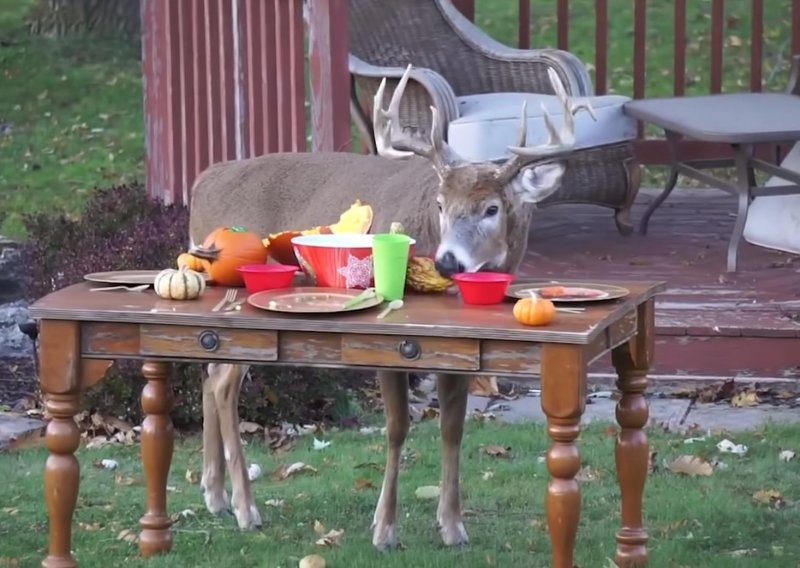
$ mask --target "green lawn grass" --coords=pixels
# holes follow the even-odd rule
[[[25,212],[62,210],[77,214],[91,189],[144,178],[144,134],[140,66],[135,47],[123,42],[97,38],[56,39],[26,36],[24,17],[33,0],[0,0],[0,125],[0,214],[0,235],[25,236],[20,217]],[[672,1],[652,0],[648,3],[647,70],[646,93],[649,97],[672,93]],[[726,9],[725,91],[749,88],[749,56],[750,0],[727,0]],[[632,94],[632,42],[633,0],[613,0],[610,4],[609,61],[609,87],[612,92]],[[768,89],[782,89],[789,77],[790,0],[765,2],[765,75]],[[687,94],[707,93],[709,80],[710,0],[692,0],[688,5]],[[477,23],[491,35],[506,44],[517,45],[517,3],[512,0],[477,0]],[[591,65],[594,61],[594,0],[574,0],[570,3],[572,16],[570,49]],[[538,47],[555,46],[555,0],[533,0],[532,45]]]
[[[269,454],[261,442],[253,441],[246,447],[248,462],[260,464],[266,474],[254,482],[254,493],[266,524],[261,531],[240,533],[231,518],[216,518],[205,512],[199,486],[186,481],[186,469],[198,473],[202,462],[199,439],[193,436],[179,442],[170,475],[169,512],[174,515],[187,510],[193,514],[176,522],[173,553],[146,561],[138,559],[136,545],[117,538],[125,530],[137,531],[144,504],[144,488],[140,481],[132,485],[115,483],[115,473],[90,465],[103,458],[118,459],[121,478],[140,480],[142,468],[137,446],[78,451],[83,468],[73,547],[81,566],[204,567],[231,565],[246,567],[293,567],[302,556],[315,552],[324,556],[331,568],[536,566],[549,566],[549,544],[543,505],[548,475],[541,460],[548,443],[542,425],[502,425],[469,421],[463,447],[462,484],[471,545],[454,551],[441,547],[432,527],[436,502],[415,497],[417,487],[437,484],[439,472],[439,436],[434,422],[425,422],[412,431],[407,447],[410,458],[400,477],[402,550],[381,555],[372,549],[369,527],[382,476],[378,470],[358,465],[383,464],[383,438],[378,434],[366,435],[350,431],[321,436],[332,444],[322,451],[311,450],[311,436],[302,437],[297,447],[284,454]],[[785,463],[777,457],[782,450],[800,448],[799,428],[769,426],[757,432],[733,436],[734,441],[750,446],[745,458],[717,452],[720,435],[687,446],[679,435],[649,432],[659,468],[649,478],[646,490],[646,522],[651,534],[651,567],[658,568],[796,567],[800,561],[800,508],[800,472],[796,461]],[[0,485],[0,558],[17,560],[19,566],[37,566],[46,551],[47,521],[42,499],[42,469],[46,452],[36,448],[0,457],[0,477],[10,481]],[[619,505],[613,454],[614,432],[605,424],[592,424],[582,434],[580,441],[582,464],[591,480],[582,482],[583,504],[575,563],[582,568],[606,568],[614,554]],[[663,465],[685,453],[723,462],[709,478],[677,475]],[[318,474],[271,481],[269,473],[280,465],[301,461],[318,468]],[[326,528],[345,531],[339,547],[316,547],[313,526],[318,519]],[[779,491],[785,503],[780,507],[757,503],[752,496],[759,490]],[[480,450],[491,443],[511,447],[510,458],[493,458]],[[267,500],[284,500],[284,507],[266,506]]]

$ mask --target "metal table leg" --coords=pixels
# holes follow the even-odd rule
[[[727,272],[735,272],[737,268],[738,247],[741,241],[747,218],[749,206],[751,201],[751,190],[755,183],[755,176],[754,171],[750,164],[754,149],[752,145],[733,145],[737,177],[736,184],[738,191],[737,195],[738,207],[737,215],[732,232],[727,251]]]
[[[650,217],[653,213],[669,196],[677,183],[679,173],[677,168],[678,160],[677,144],[680,138],[680,136],[674,132],[665,129],[665,133],[668,143],[671,165],[671,170],[663,191],[657,197],[648,207],[644,213],[640,223],[640,234],[645,235],[647,231]]]

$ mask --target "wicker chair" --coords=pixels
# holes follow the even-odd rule
[[[576,99],[593,96],[593,85],[585,65],[574,54],[556,49],[521,50],[508,47],[490,38],[461,14],[449,0],[349,0],[350,27],[351,111],[371,152],[375,153],[372,123],[372,100],[382,79],[388,78],[387,99],[409,63],[415,65],[399,112],[403,128],[421,136],[429,135],[431,119],[430,106],[435,105],[440,111],[442,130],[459,153],[458,143],[470,142],[463,136],[453,137],[453,131],[464,111],[487,94],[508,94],[525,97],[534,93],[553,95],[546,69],[553,68],[559,75],[570,95]],[[576,115],[576,135],[579,148],[570,158],[562,189],[539,205],[544,207],[560,203],[590,203],[614,209],[617,228],[624,235],[631,234],[630,209],[639,189],[640,169],[632,157],[635,128],[626,123],[624,128],[629,134],[580,148],[580,130]],[[514,105],[516,116],[506,121],[516,129],[520,106]],[[539,105],[529,105],[529,116]],[[615,124],[626,119],[614,117]],[[620,104],[619,116],[623,117]]]

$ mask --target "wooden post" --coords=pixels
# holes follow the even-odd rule
[[[169,203],[189,204],[191,186],[199,174],[210,165],[221,161],[250,158],[269,152],[305,151],[305,96],[302,0],[142,0],[142,37],[148,196]]]
[[[349,17],[347,0],[311,0],[309,7],[309,45],[311,69],[312,104],[313,124],[312,145],[314,151],[347,151],[352,145],[351,124],[349,106],[350,81],[348,61],[349,50]]]

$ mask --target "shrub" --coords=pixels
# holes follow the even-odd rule
[[[142,185],[132,184],[96,190],[80,218],[73,218],[63,214],[35,214],[23,219],[30,239],[22,245],[27,297],[32,300],[69,285],[82,281],[85,274],[101,271],[136,269],[158,269],[174,265],[177,255],[186,249],[188,241],[188,208],[149,201]],[[252,368],[242,387],[239,412],[242,419],[264,424],[273,424],[282,420],[298,422],[327,422],[344,419],[354,412],[351,401],[372,378],[374,373],[260,366]],[[144,380],[140,371],[141,361],[117,361],[108,377],[84,397],[84,409],[117,416],[135,423],[142,421],[140,395]],[[198,428],[202,423],[202,365],[180,363],[174,365],[173,389],[175,394],[173,421],[176,427],[187,429]]]

